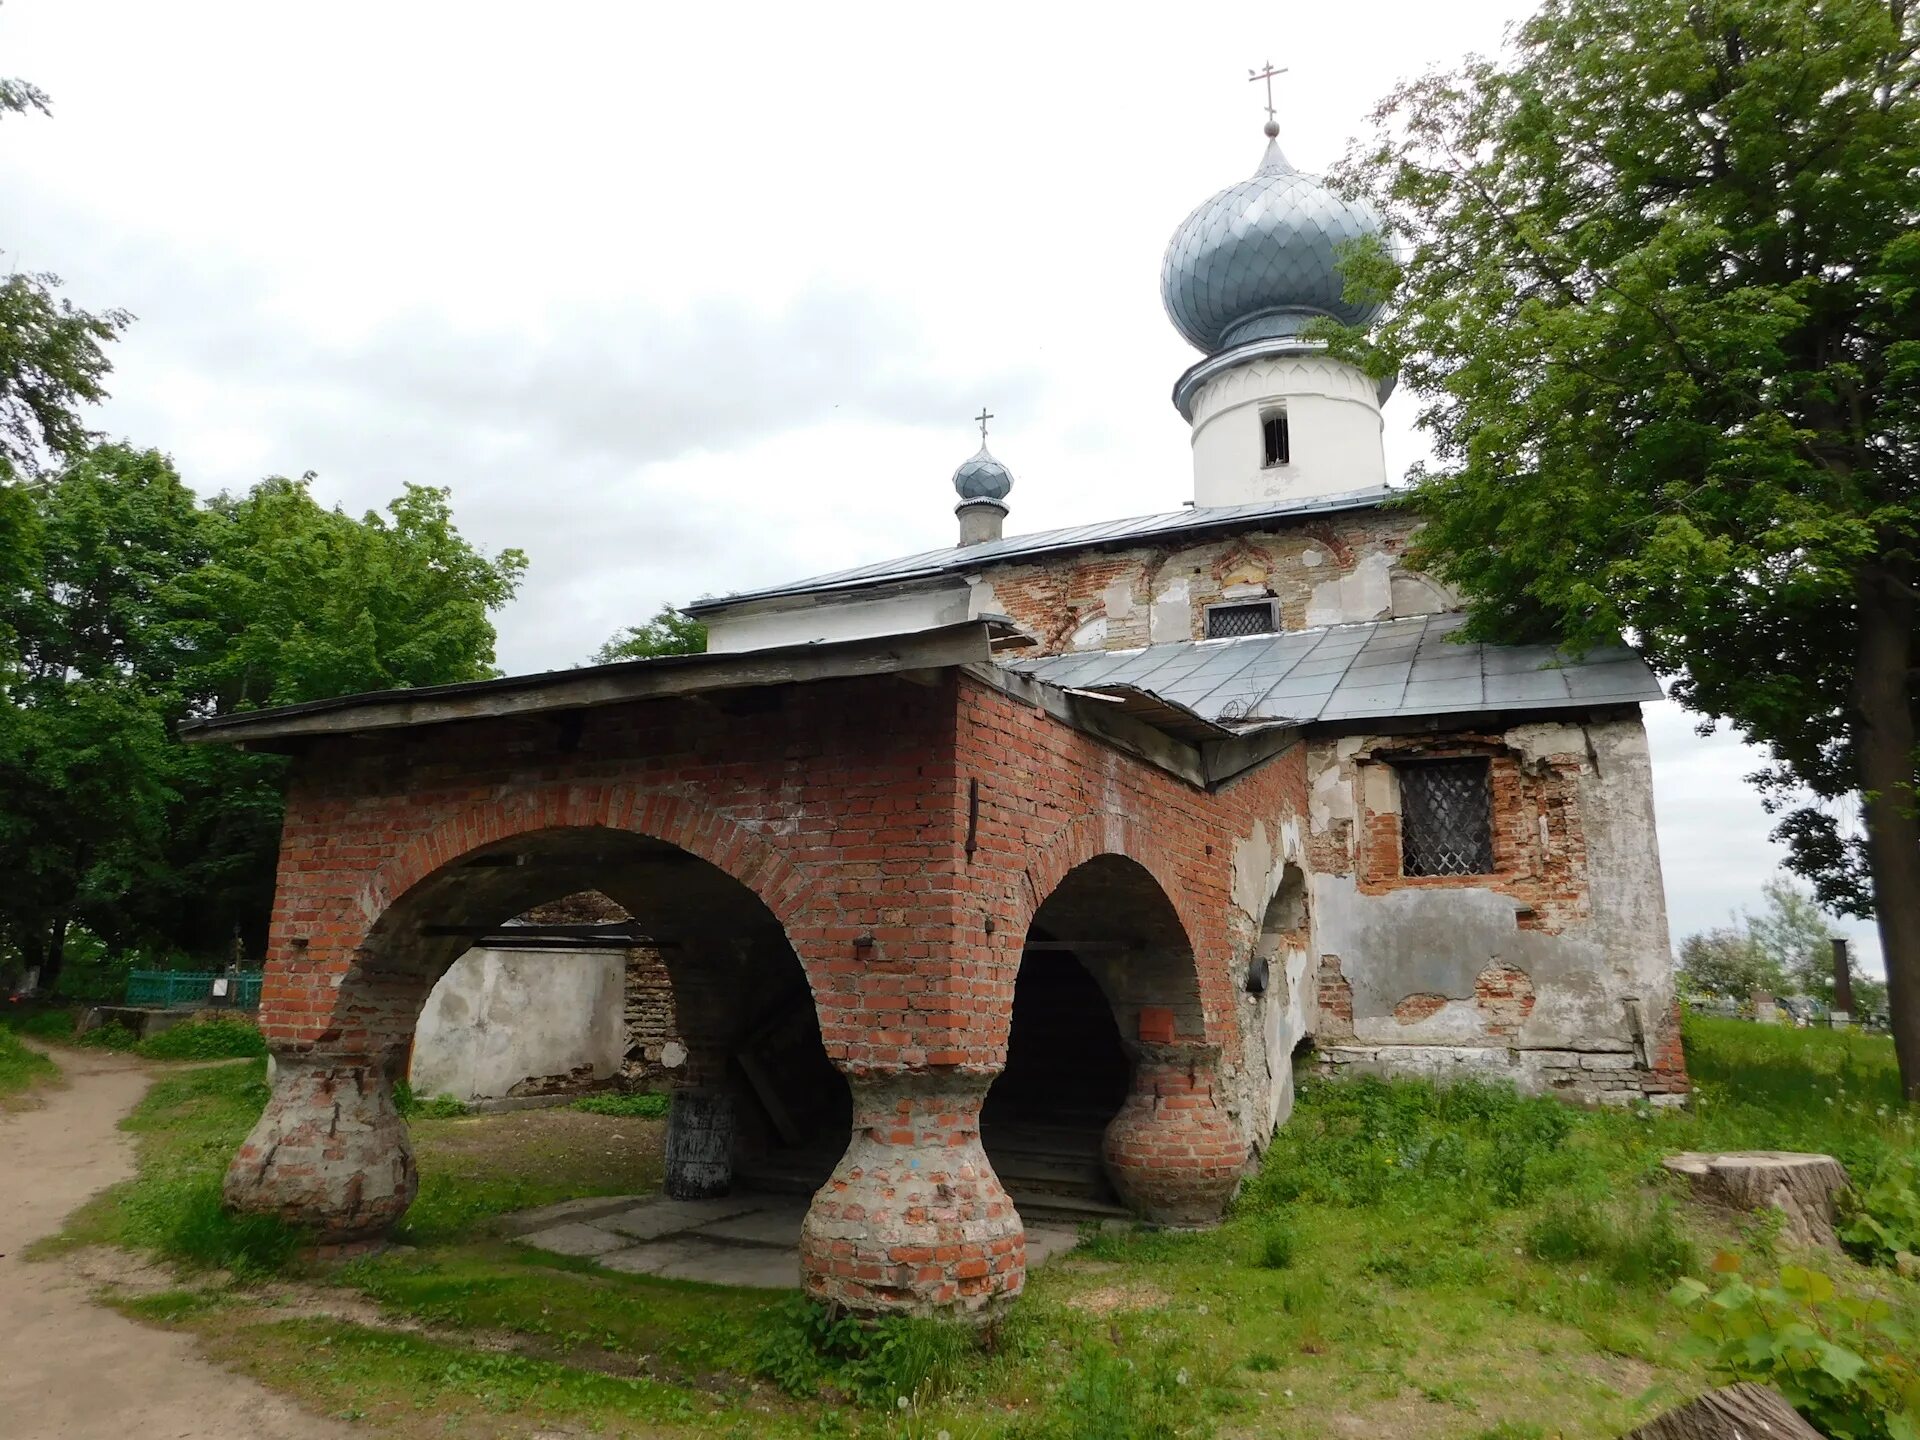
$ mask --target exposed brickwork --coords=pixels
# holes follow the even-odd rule
[[[637,947],[626,952],[624,994],[624,1016],[627,1046],[621,1074],[630,1083],[645,1083],[671,1074],[662,1061],[667,1045],[681,1040],[671,977],[661,951],[653,947]]]
[[[1475,1003],[1484,1016],[1486,1032],[1491,1036],[1508,1037],[1516,1035],[1521,1025],[1533,1012],[1537,999],[1531,977],[1523,970],[1511,965],[1495,963],[1490,965],[1478,975],[1475,986]]]
[[[1016,1296],[1024,1284],[1024,1229],[979,1143],[980,1108],[989,1082],[982,1076],[907,1076],[889,1079],[870,1075],[854,1083],[853,1141],[826,1185],[816,1196],[803,1225],[801,1251],[809,1294],[868,1312],[927,1313],[938,1308],[982,1315]]]
[[[1079,648],[1127,648],[1182,639],[1205,639],[1205,606],[1225,600],[1264,595],[1279,598],[1285,629],[1304,628],[1315,590],[1352,573],[1365,555],[1384,555],[1398,562],[1418,524],[1411,515],[1394,512],[1342,516],[1338,527],[1310,522],[1263,533],[1233,535],[1189,546],[1139,548],[1087,555],[1063,563],[1056,559],[990,568],[985,575],[998,608],[1039,638],[1044,654]],[[1102,622],[1098,643],[1074,645],[1074,636],[1094,622]],[[1149,621],[1156,603],[1162,606],[1158,619]],[[1181,634],[1169,629],[1177,622],[1185,627]]]
[[[1528,765],[1495,734],[1460,734],[1437,741],[1427,737],[1383,739],[1371,744],[1359,764],[1389,766],[1397,759],[1471,757],[1488,759],[1492,797],[1494,874],[1487,876],[1410,876],[1403,874],[1401,818],[1397,808],[1370,807],[1360,823],[1355,868],[1362,894],[1383,894],[1396,889],[1472,888],[1497,891],[1522,902],[1518,925],[1554,934],[1590,913],[1586,846],[1577,797],[1582,755],[1558,755]]]
[[[1447,997],[1430,992],[1417,992],[1404,997],[1394,1008],[1394,1018],[1403,1025],[1415,1024],[1440,1012],[1447,1004]]]
[[[1232,969],[1254,926],[1233,914],[1229,855],[1259,822],[1271,833],[1305,809],[1305,770],[1299,746],[1210,795],[1065,726],[975,678],[955,675],[932,687],[889,678],[786,688],[752,704],[659,702],[587,712],[574,723],[509,719],[320,743],[299,760],[291,783],[262,1022],[273,1049],[287,1059],[376,1068],[406,1041],[427,991],[461,945],[422,932],[445,922],[490,924],[588,884],[648,924],[661,905],[681,907],[681,924],[722,928],[658,956],[671,981],[677,1032],[691,1053],[681,1084],[712,1077],[736,1039],[721,1024],[756,987],[738,978],[769,944],[791,948],[806,973],[827,1054],[850,1082],[865,1116],[808,1233],[809,1285],[860,1309],[983,1308],[1020,1288],[1020,1225],[977,1145],[978,1097],[1003,1064],[1014,979],[1029,923],[1051,895],[1057,925],[1120,924],[1141,941],[1097,968],[1124,1035],[1154,1008],[1153,1032],[1218,1057],[1169,1105],[1174,1080],[1153,1071],[1136,1097],[1155,1118],[1125,1152],[1166,1164],[1186,1217],[1223,1204],[1245,1161],[1250,1115],[1233,1101],[1245,1051]],[[235,1200],[248,1209],[274,1208],[287,1188],[272,1159],[312,1118],[292,1092],[249,1143],[268,1162]],[[674,850],[705,861],[658,879]],[[874,1106],[913,1108],[882,1125]],[[471,863],[527,853],[540,863]],[[924,1205],[895,1203],[929,1185]]]
[[[238,1209],[270,1214],[315,1231],[322,1245],[342,1244],[380,1235],[405,1212],[417,1193],[418,1179],[404,1124],[395,1107],[390,1079],[379,1066],[337,1066],[310,1060],[283,1057],[261,1125],[241,1148],[225,1176],[224,1198]]]
[[[1249,1142],[1227,1113],[1218,1086],[1214,1052],[1208,1046],[1140,1045],[1136,1047],[1133,1090],[1105,1133],[1103,1151],[1106,1168],[1117,1192],[1136,1213],[1159,1224],[1190,1226],[1217,1222],[1237,1188],[1248,1164]]]
[[[1317,982],[1317,1016],[1313,1033],[1322,1044],[1342,1039],[1352,1039],[1354,1032],[1353,995],[1352,987],[1342,971],[1339,957],[1332,955],[1323,955],[1320,960]]]

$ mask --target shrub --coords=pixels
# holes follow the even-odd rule
[[[139,1042],[139,1037],[130,1029],[116,1020],[108,1022],[84,1033],[78,1037],[77,1043],[83,1046],[116,1051],[132,1051]]]
[[[1896,1264],[1901,1254],[1920,1255],[1920,1152],[1890,1156],[1865,1172],[1839,1200],[1841,1214],[1840,1239],[1864,1258],[1883,1264]]]
[[[139,1042],[134,1048],[144,1058],[165,1060],[206,1060],[255,1057],[268,1053],[265,1041],[256,1025],[249,1020],[238,1017],[222,1017],[193,1021],[172,1027]]]
[[[416,1097],[408,1080],[403,1078],[394,1083],[394,1099],[396,1110],[404,1119],[442,1119],[463,1117],[471,1113],[470,1106],[447,1096]]]
[[[78,1017],[76,1012],[67,1008],[35,1008],[0,1015],[0,1023],[18,1034],[44,1040],[70,1043],[74,1038]]]
[[[588,1096],[574,1102],[571,1108],[586,1113],[624,1118],[664,1118],[670,1109],[670,1096],[665,1093],[638,1093],[634,1094],[601,1094]]]
[[[1776,1285],[1752,1284],[1739,1275],[1739,1258],[1723,1252],[1713,1266],[1725,1278],[1717,1291],[1697,1279],[1682,1279],[1671,1294],[1688,1312],[1695,1339],[1692,1349],[1727,1379],[1774,1385],[1814,1427],[1835,1440],[1920,1440],[1920,1361],[1916,1360],[1918,1337],[1896,1321],[1884,1299],[1839,1295],[1827,1275],[1795,1266],[1782,1267]]]

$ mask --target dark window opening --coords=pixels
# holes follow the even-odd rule
[[[1400,780],[1403,875],[1489,875],[1493,870],[1491,833],[1492,809],[1489,761],[1482,759],[1451,759],[1407,763],[1397,766]]]
[[[1274,603],[1268,599],[1254,602],[1211,606],[1206,611],[1206,631],[1208,639],[1237,637],[1276,632],[1277,627]]]
[[[1284,413],[1264,417],[1262,422],[1264,457],[1264,466],[1272,467],[1289,463],[1290,451],[1288,421]]]

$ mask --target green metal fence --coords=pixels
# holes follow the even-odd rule
[[[174,1008],[196,1008],[209,1005],[221,1005],[243,1009],[256,1009],[259,1004],[262,973],[254,972],[226,975],[210,972],[136,971],[129,972],[126,999],[128,1005]],[[227,980],[227,995],[216,998],[213,992],[216,979]]]

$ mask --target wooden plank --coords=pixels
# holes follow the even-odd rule
[[[953,667],[987,661],[995,629],[990,623],[972,621],[913,634],[727,654],[680,657],[454,686],[376,693],[184,724],[179,736],[191,743],[245,742],[368,732],[688,696],[717,691]]]
[[[1201,789],[1207,788],[1199,748],[1167,735],[1098,701],[1077,698],[1062,689],[990,664],[967,664],[964,672],[1015,698],[1032,705],[1062,723],[1100,739]]]

